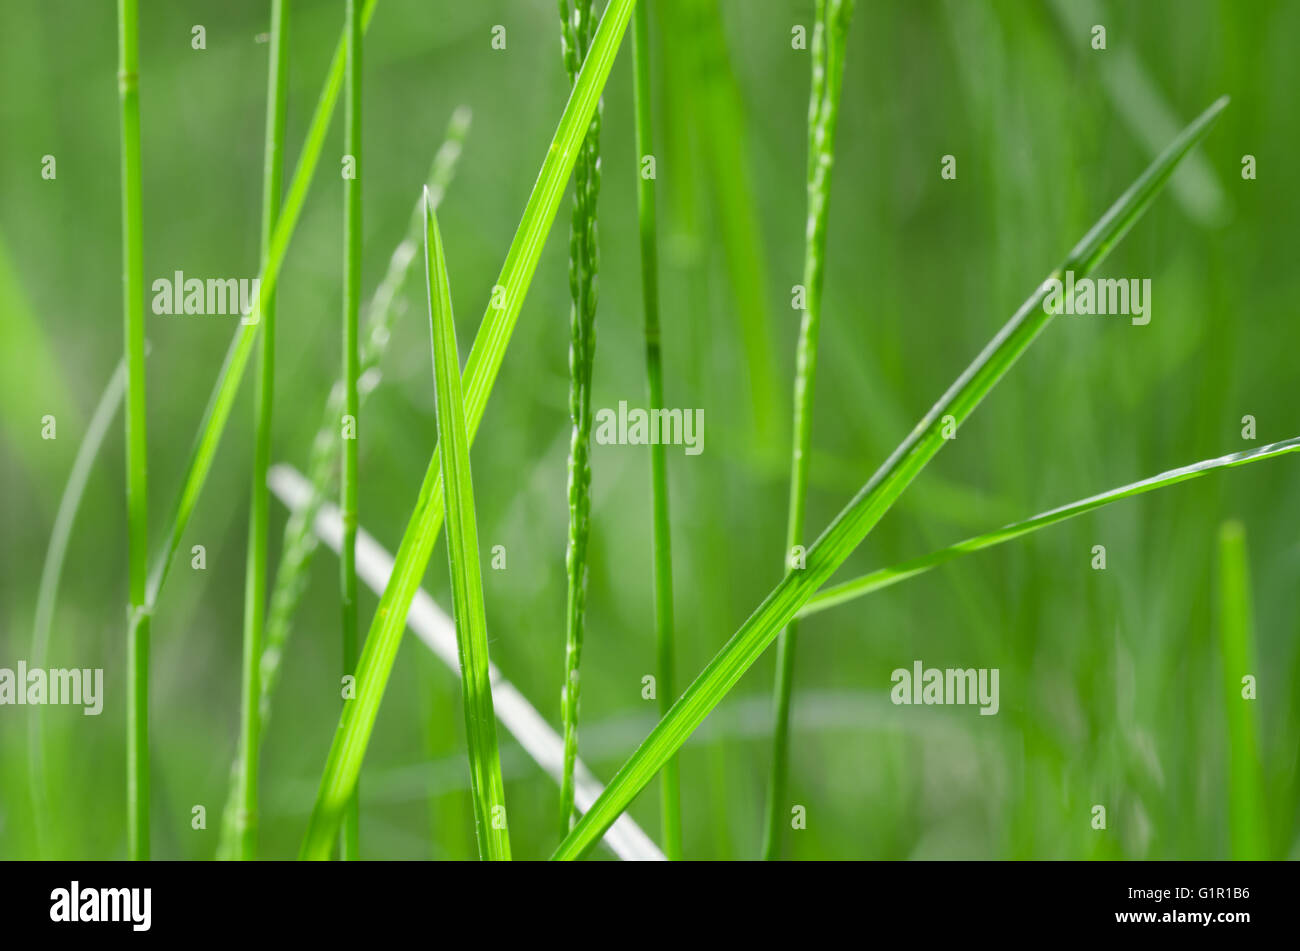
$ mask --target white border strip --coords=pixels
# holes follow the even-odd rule
[[[489,669],[495,710],[500,723],[553,780],[560,783],[563,758],[563,740],[518,690],[491,664]],[[459,677],[458,653],[454,624],[422,587],[416,591],[406,623],[443,663]],[[666,856],[626,812],[605,832],[604,841],[617,856],[625,860],[664,861]],[[394,567],[393,557],[363,529],[358,527],[356,543],[357,574],[377,595],[383,592]],[[277,463],[268,473],[268,487],[293,512],[305,507],[315,493],[310,483],[292,466]],[[337,554],[341,546],[342,524],[337,507],[323,499],[312,527],[316,535]],[[584,813],[605,789],[579,758],[575,768],[575,806]]]

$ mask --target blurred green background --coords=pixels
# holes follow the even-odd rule
[[[1300,143],[1299,3],[859,0],[850,34],[832,204],[808,523],[819,532],[1036,285],[1177,130],[1223,93],[1233,101],[1202,147],[1103,266],[1101,276],[1152,278],[1152,323],[1082,318],[1055,322],[842,570],[843,579],[1166,468],[1300,434],[1294,231],[1300,188],[1289,169]],[[1267,855],[1298,857],[1300,502],[1294,456],[1141,497],[967,559],[806,622],[798,648],[790,799],[807,807],[807,829],[786,835],[790,858],[1228,858],[1228,747],[1216,610],[1215,539],[1223,519],[1242,519],[1252,564]],[[788,490],[790,394],[798,319],[789,297],[802,272],[809,53],[791,48],[791,27],[812,24],[812,0],[651,0],[667,404],[705,409],[704,454],[669,452],[680,682],[687,684],[780,578]],[[90,414],[122,351],[115,9],[111,2],[8,0],[0,40],[0,667],[28,658],[38,578],[60,494]],[[383,274],[453,109],[471,106],[474,122],[440,215],[464,356],[567,96],[554,2],[381,0],[365,42],[365,298]],[[145,278],[256,273],[266,70],[267,3],[141,2]],[[484,572],[493,662],[558,727],[564,631],[568,316],[566,198],[551,235],[473,451],[482,546],[505,545],[508,570]],[[213,856],[237,737],[242,600],[253,410],[248,378],[153,625],[153,852],[164,859]],[[50,858],[125,856],[125,505],[120,415],[93,472],[69,549],[48,664],[105,668],[104,714],[48,706]],[[644,446],[597,446],[580,754],[606,780],[655,722],[640,679],[654,668],[648,457]],[[387,691],[360,782],[363,857],[444,858],[475,855],[458,680],[408,633]],[[340,358],[342,230],[341,106],[281,277],[273,460],[303,466]],[[261,855],[295,856],[338,716],[338,561],[323,549],[293,636],[263,753]],[[681,752],[686,855],[700,859],[757,856],[768,769],[773,652],[768,652]],[[427,321],[418,262],[377,388],[361,415],[361,525],[395,551],[436,438]],[[628,38],[603,98],[600,297],[593,406],[646,405]],[[147,318],[151,526],[156,546],[235,318]],[[338,0],[293,0],[288,149],[293,164],[343,22]],[[891,706],[889,672],[919,659],[929,666],[1000,667],[1001,711]],[[29,708],[0,707],[0,858],[37,857],[26,762]],[[505,736],[503,758],[516,857],[544,858],[556,844],[558,788]],[[440,539],[424,583],[447,606],[446,554]],[[657,838],[658,783],[630,811]],[[193,544],[207,546],[207,571],[189,569]],[[286,513],[273,502],[272,562]],[[57,416],[58,439],[40,439],[42,415]],[[1092,830],[1092,804],[1107,806],[1108,829]],[[942,155],[956,156],[957,180],[940,179]],[[1106,26],[1107,50],[1091,49],[1091,25]],[[1258,180],[1241,179],[1244,154],[1258,159]],[[191,49],[192,25],[206,26],[207,50]],[[1090,569],[1095,544],[1107,546],[1107,570]],[[44,154],[57,157],[57,180],[40,178]],[[207,830],[190,828],[195,804],[207,807]],[[508,29],[504,52],[489,45],[494,24]],[[1241,439],[1245,414],[1257,419],[1258,441]],[[363,631],[378,598],[363,594]]]

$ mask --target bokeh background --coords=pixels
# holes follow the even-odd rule
[[[1300,3],[859,0],[850,34],[834,181],[808,523],[820,530],[1051,268],[1178,129],[1223,93],[1233,100],[1202,147],[1109,259],[1101,275],[1153,279],[1152,323],[1080,318],[1053,324],[843,568],[843,579],[1166,468],[1300,434],[1296,244]],[[798,647],[790,799],[807,807],[808,828],[786,836],[792,858],[1222,858],[1231,856],[1227,735],[1216,611],[1215,537],[1225,518],[1241,519],[1251,553],[1267,854],[1297,857],[1297,762],[1300,745],[1300,498],[1293,456],[1135,499],[958,562],[807,622]],[[797,315],[789,301],[802,269],[809,53],[790,48],[792,26],[812,24],[812,0],[654,0],[651,12],[667,403],[706,410],[704,454],[669,452],[680,680],[688,683],[781,577]],[[84,0],[7,0],[0,40],[0,667],[29,656],[38,578],[59,497],[90,414],[122,351],[115,5]],[[365,42],[365,297],[384,272],[453,109],[473,109],[462,160],[440,212],[464,357],[567,96],[554,2],[381,0]],[[141,2],[145,275],[251,275],[256,271],[266,68],[267,3]],[[558,726],[563,643],[568,318],[566,197],[521,316],[472,455],[483,546],[506,545],[508,570],[484,571],[493,661]],[[152,711],[154,855],[211,858],[237,738],[242,600],[253,409],[248,378],[154,621]],[[125,507],[120,415],[95,466],[73,535],[50,642],[49,665],[105,668],[105,712],[45,707],[53,835],[38,852],[27,779],[28,708],[0,707],[0,857],[112,858],[125,856]],[[640,679],[654,668],[648,458],[645,447],[597,445],[580,754],[606,780],[655,722]],[[475,855],[458,679],[407,633],[361,773],[363,856],[448,859]],[[273,458],[302,468],[340,357],[342,233],[339,114],[282,273]],[[338,716],[338,561],[322,548],[290,646],[263,754],[262,856],[295,856]],[[681,752],[686,855],[703,859],[757,856],[769,761],[771,650]],[[361,424],[361,524],[394,551],[436,440],[428,331],[419,267]],[[645,405],[628,38],[604,95],[596,406]],[[151,529],[160,534],[235,319],[148,317]],[[294,161],[343,22],[337,0],[294,0],[291,27],[289,156]],[[1000,667],[1001,712],[891,706],[889,672],[919,659],[929,666]],[[556,844],[558,789],[507,737],[503,753],[515,855],[544,858]],[[446,606],[446,553],[440,539],[424,584]],[[658,783],[633,803],[632,815],[657,836]],[[192,544],[207,546],[207,571],[189,569]],[[1107,805],[1108,830],[1091,829],[1091,805]],[[273,502],[272,563],[286,513]],[[40,439],[42,415],[57,416],[58,439]],[[57,180],[40,178],[42,155],[57,156]],[[942,155],[957,157],[957,180],[940,179]],[[1091,25],[1107,27],[1107,50],[1091,49]],[[191,830],[193,805],[206,805],[207,830]],[[1258,159],[1258,180],[1241,179],[1244,154]],[[191,49],[192,25],[206,26],[207,50]],[[1095,544],[1107,546],[1107,570],[1089,567]],[[1256,417],[1258,441],[1242,440],[1243,415]],[[495,24],[507,27],[507,50],[490,47]],[[363,631],[378,599],[363,595]]]

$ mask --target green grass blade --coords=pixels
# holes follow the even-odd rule
[[[355,555],[358,514],[358,428],[359,320],[362,241],[361,150],[361,121],[362,31],[357,0],[346,0],[345,8],[347,36],[345,120],[345,149],[355,163],[352,177],[344,179],[344,302],[342,355],[345,415],[352,420],[352,434],[343,438],[340,502],[344,533],[340,564],[343,674],[354,676],[358,652],[357,583]],[[345,813],[340,843],[340,856],[344,861],[359,858],[359,811],[358,792],[354,789]]]
[[[341,37],[310,123],[304,145],[281,207],[266,265],[260,276],[260,291],[250,314],[245,316],[232,340],[197,431],[181,489],[177,496],[169,522],[167,546],[156,555],[149,574],[148,605],[152,611],[209,473],[261,324],[261,315],[268,297],[274,293],[282,264],[302,210],[323,148],[335,105],[344,82],[346,35]],[[362,15],[362,30],[368,26],[378,0],[367,0]]]
[[[265,616],[269,499],[266,477],[269,466],[274,390],[276,296],[267,295],[261,315],[266,328],[262,336],[255,400],[254,441],[245,586],[243,652],[242,657],[240,758],[235,780],[237,805],[230,828],[230,851],[223,857],[249,860],[255,857],[258,825],[258,770],[260,750],[260,666]],[[284,0],[272,0],[264,157],[260,269],[266,271],[280,205],[284,148],[288,64],[286,20],[287,8]]]
[[[806,552],[806,568],[788,572],[620,769],[603,794],[554,853],[553,859],[576,859],[584,854],[722,699],[808,599],[830,578],[944,443],[942,417],[952,415],[959,426],[1051,319],[1042,306],[1049,288],[1045,280],[1025,302]],[[1111,207],[1069,253],[1054,278],[1071,269],[1079,277],[1091,270],[1129,229],[1165,183],[1181,158],[1204,136],[1227,103],[1226,96],[1213,104],[1186,128]]]
[[[567,500],[569,512],[566,557],[566,614],[565,671],[560,695],[565,749],[560,799],[560,836],[568,833],[574,817],[575,769],[577,754],[577,728],[580,699],[580,664],[584,633],[587,580],[587,549],[590,532],[591,482],[590,453],[591,431],[591,390],[594,359],[598,256],[596,207],[600,180],[599,162],[600,106],[599,100],[574,168],[574,203],[571,222],[569,273],[571,294],[569,407],[572,426],[568,464]],[[562,54],[571,85],[577,82],[580,65],[591,46],[593,0],[560,0]]]
[[[1254,624],[1248,560],[1244,528],[1238,521],[1228,521],[1221,525],[1218,542],[1219,580],[1219,627],[1223,666],[1223,698],[1228,737],[1228,784],[1230,841],[1232,858],[1250,860],[1270,858],[1264,808],[1264,792],[1255,696],[1259,674],[1254,645]],[[1249,691],[1244,681],[1249,675],[1251,686]]]
[[[292,620],[306,590],[310,565],[319,542],[310,525],[325,498],[334,493],[338,481],[337,460],[341,440],[339,421],[344,412],[343,383],[340,378],[329,394],[312,445],[306,473],[314,492],[305,507],[293,511],[285,527],[267,621],[261,671],[261,717],[264,730],[271,714],[271,704],[292,627]],[[407,232],[391,255],[387,269],[366,309],[366,331],[360,349],[359,407],[363,407],[381,378],[379,365],[388,348],[394,319],[404,311],[405,301],[398,298],[423,238],[424,223],[423,196],[415,202]],[[460,106],[450,118],[443,143],[437,150],[426,178],[436,209],[452,180],[471,119],[470,109]]]
[[[600,22],[578,80],[558,124],[465,367],[465,419],[472,444],[512,332],[576,158],[626,28],[635,0],[611,0]],[[439,456],[433,453],[411,517],[404,532],[393,571],[364,644],[357,670],[357,696],[344,710],[323,773],[317,799],[300,854],[306,859],[324,859],[341,810],[355,783],[406,622],[407,613],[425,570],[444,514]]]
[[[802,618],[854,600],[930,570],[964,555],[992,547],[1124,499],[1197,478],[1220,469],[1249,464],[1300,450],[1300,437],[1187,465],[1058,507],[987,533],[975,536],[925,555],[884,568],[820,591],[800,609],[797,616]]]
[[[282,662],[292,628],[292,620],[306,590],[311,562],[320,542],[310,526],[326,497],[335,492],[339,479],[337,460],[341,441],[339,421],[344,413],[343,383],[340,378],[330,392],[310,452],[308,472],[312,493],[302,508],[293,509],[285,526],[266,623],[260,667],[259,732],[267,729]],[[388,267],[366,309],[367,318],[366,333],[360,347],[359,408],[363,406],[380,378],[378,367],[391,339],[392,322],[405,302],[398,299],[422,236],[424,225],[423,196],[415,203],[408,231],[390,257]],[[450,119],[444,140],[434,157],[426,181],[434,197],[435,210],[451,181],[470,122],[470,109],[461,106]],[[238,805],[238,777],[242,759],[242,750],[232,764],[230,793],[223,811],[222,840],[217,854],[233,854],[232,838]]]
[[[447,542],[453,609],[460,665],[477,838],[481,859],[509,860],[510,850],[490,675],[486,617],[462,384],[444,249],[430,197],[426,189],[426,258],[441,467],[444,477],[444,508],[447,518]]]
[[[146,603],[148,556],[147,440],[146,423],[143,257],[140,138],[138,31],[138,0],[119,0],[119,90],[121,113],[121,156],[123,316],[127,390],[125,421],[129,564],[127,765],[128,854],[131,859],[146,860],[150,857],[148,712],[150,619]]]
[[[57,594],[71,532],[95,460],[124,396],[126,385],[126,358],[119,363],[97,404],[78,449],[58,506],[38,586],[34,619],[30,663],[33,669],[45,668]],[[49,834],[48,786],[46,782],[42,706],[33,706],[29,716],[29,776],[38,856],[43,858]]]
[[[635,124],[638,223],[645,334],[648,399],[651,412],[664,406],[659,314],[658,259],[655,195],[655,178],[644,174],[640,166],[645,157],[654,155],[647,3],[638,4],[632,24],[633,46],[633,89]],[[658,441],[650,446],[656,640],[656,693],[661,717],[667,713],[676,697],[675,680],[671,534],[667,472],[667,447]],[[661,778],[663,852],[669,860],[682,858],[682,831],[678,761],[674,756],[665,763]]]
[[[788,562],[794,546],[803,546],[806,501],[811,450],[812,402],[815,389],[822,293],[824,281],[830,188],[842,81],[846,37],[853,11],[853,0],[818,0],[812,43],[812,77],[809,113],[807,196],[808,207],[804,269],[805,306],[797,348],[793,403],[794,407],[791,476],[785,557]],[[798,621],[793,621],[778,637],[777,670],[774,691],[773,749],[768,790],[763,858],[771,860],[779,857],[785,820],[790,715]]]

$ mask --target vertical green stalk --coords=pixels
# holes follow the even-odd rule
[[[843,69],[844,43],[853,9],[853,0],[817,0],[811,53],[812,79],[809,112],[807,187],[808,210],[804,269],[805,307],[799,335],[794,393],[794,416],[791,482],[786,549],[787,570],[791,569],[793,548],[804,545],[804,528],[812,418],[812,404],[816,374],[830,188]],[[768,860],[779,858],[786,813],[790,712],[798,622],[793,620],[779,636],[775,690],[775,721],[763,857]]]
[[[647,4],[643,2],[637,5],[632,26],[633,46],[633,86],[638,189],[637,194],[649,406],[652,411],[663,407],[663,387],[658,298],[658,266],[654,177],[642,164],[653,152],[653,131],[651,107]],[[653,518],[654,583],[656,622],[656,691],[660,716],[666,715],[676,697],[674,667],[674,627],[671,540],[665,446],[657,442],[650,447]],[[663,850],[669,860],[681,859],[682,847],[678,761],[675,756],[666,762],[661,777]]]
[[[254,405],[254,441],[245,586],[242,673],[240,756],[236,777],[236,808],[230,824],[233,841],[223,841],[223,846],[234,848],[222,857],[249,860],[255,858],[258,822],[258,772],[260,745],[260,672],[266,600],[269,496],[267,487],[274,394],[276,300],[273,291],[265,297],[261,313],[263,327]],[[269,267],[272,241],[279,215],[284,157],[287,78],[286,8],[284,0],[271,0],[271,19],[264,154],[260,269],[264,274]]]
[[[127,387],[125,423],[126,453],[126,486],[129,538],[129,576],[127,757],[128,856],[135,861],[150,858],[148,714],[150,617],[146,604],[147,570],[147,460],[142,232],[140,128],[138,85],[138,0],[119,0],[119,90],[121,110],[121,135],[124,339]]]
[[[571,295],[570,412],[573,426],[568,467],[569,524],[566,557],[567,574],[565,676],[562,691],[562,713],[564,740],[564,764],[561,786],[561,836],[568,835],[574,816],[574,772],[577,753],[577,723],[580,691],[579,670],[582,646],[586,595],[587,542],[589,537],[590,485],[591,382],[595,340],[596,282],[598,263],[596,223],[596,205],[599,189],[599,141],[601,109],[599,101],[574,166],[574,205],[571,224],[569,274]],[[572,87],[590,46],[593,28],[593,0],[559,0],[563,59]]]
[[[445,255],[428,188],[424,192],[426,264],[437,415],[453,611],[461,675],[477,839],[481,859],[509,860],[511,856],[491,685],[488,639],[463,390]]]
[[[1247,697],[1244,676],[1258,677],[1254,646],[1254,625],[1247,551],[1243,526],[1238,521],[1228,521],[1221,526],[1219,537],[1220,633],[1223,667],[1224,706],[1229,745],[1228,777],[1230,842],[1232,859],[1258,860],[1270,858],[1265,824],[1263,784],[1254,693]]]
[[[345,675],[354,675],[358,654],[357,584],[355,552],[358,517],[358,470],[357,433],[359,357],[358,353],[361,257],[361,15],[357,0],[346,0],[347,36],[345,124],[345,149],[353,160],[352,176],[344,179],[344,280],[343,349],[344,411],[352,429],[344,435],[340,506],[343,523],[343,542],[341,554],[343,665]],[[341,859],[356,860],[359,852],[359,794],[355,788],[345,811],[340,840]]]

